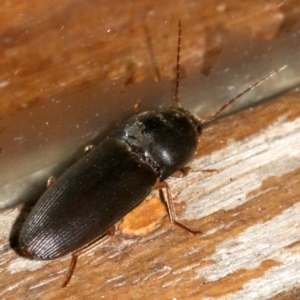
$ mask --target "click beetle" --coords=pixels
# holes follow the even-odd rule
[[[22,226],[18,240],[18,247],[21,253],[28,258],[40,260],[51,260],[79,250],[104,235],[107,230],[143,201],[153,188],[157,181],[162,182],[175,172],[184,168],[195,152],[203,124],[214,119],[230,104],[274,74],[285,67],[274,71],[225,104],[213,115],[202,120],[192,113],[181,107],[178,96],[181,25],[179,20],[179,29],[177,59],[177,75],[175,95],[177,106],[163,111],[145,111],[134,116],[118,128],[103,141],[71,167],[49,187],[36,204]],[[167,200],[171,222],[184,226],[176,221],[169,196]]]

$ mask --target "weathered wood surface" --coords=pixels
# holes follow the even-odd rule
[[[300,207],[300,161],[299,156],[300,142],[300,96],[298,92],[293,92],[253,109],[247,110],[221,120],[207,127],[201,137],[198,154],[191,164],[191,171],[186,178],[169,180],[178,215],[189,226],[203,231],[203,235],[194,236],[178,228],[171,228],[168,219],[164,218],[158,229],[142,238],[128,239],[118,233],[103,245],[96,245],[80,257],[73,279],[67,289],[60,289],[70,262],[70,257],[51,262],[30,261],[20,257],[10,248],[9,241],[13,225],[22,207],[0,212],[0,299],[212,299],[300,299],[299,245],[300,237],[299,223]],[[93,11],[102,10],[103,14],[113,13],[100,4],[98,8],[93,1],[77,6],[72,2],[35,2],[11,1],[12,8],[6,7],[6,18],[2,21],[8,29],[2,32],[4,41],[15,44],[2,60],[1,83],[2,99],[0,116],[6,116],[28,107],[48,95],[58,93],[67,87],[74,90],[90,81],[132,75],[129,79],[137,84],[149,67],[140,67],[139,62],[149,60],[149,49],[139,48],[132,39],[125,52],[119,53],[117,46],[103,56],[98,55],[103,46],[100,42],[93,52],[87,47],[81,48],[74,43],[62,52],[56,52],[57,47],[65,47],[65,43],[60,44],[52,30],[58,27],[64,32],[63,21],[68,20],[70,26],[76,27],[71,36],[62,33],[62,38],[80,40],[81,45],[86,44],[99,26],[99,16]],[[260,36],[272,38],[272,30],[278,27],[279,1],[270,2],[262,12],[254,3],[235,6],[234,1],[227,1],[226,6],[240,13],[240,18],[232,19],[221,13],[224,7],[219,3],[197,8],[201,17],[201,26],[191,28],[185,37],[186,46],[192,49],[206,48],[210,53],[218,52],[217,39],[195,38],[195,29],[199,35],[221,31],[234,24],[247,23]],[[167,76],[173,74],[174,58],[168,54],[174,43],[166,44],[167,39],[155,45],[156,52],[163,54],[159,58],[160,70],[165,70]],[[185,8],[183,4],[173,8],[174,28],[179,17],[183,17]],[[25,60],[29,56],[36,56],[45,63],[34,66],[34,60]],[[28,20],[26,31],[17,30],[24,17]],[[84,32],[81,21],[92,25],[89,32]],[[117,10],[115,5],[113,11],[115,19],[122,15],[122,9]],[[48,21],[39,26],[39,17],[49,15]],[[167,5],[161,7],[162,17],[164,11],[171,9]],[[45,52],[44,43],[54,43]],[[218,172],[203,172],[202,169],[214,169]],[[11,56],[16,54],[15,64],[11,64]],[[80,10],[81,19],[73,17]],[[134,27],[134,35],[138,36],[138,27]],[[34,75],[36,71],[40,74],[40,81]],[[14,40],[4,39],[14,35]],[[107,65],[105,70],[97,65]],[[159,38],[151,32],[153,39]],[[123,45],[126,41],[118,40]],[[13,77],[14,71],[19,76]]]
[[[199,156],[191,162],[191,171],[184,179],[169,179],[178,214],[190,227],[203,230],[203,235],[194,236],[179,228],[172,228],[166,217],[161,227],[144,238],[127,239],[118,233],[103,245],[93,247],[80,257],[73,279],[67,288],[59,289],[67,271],[70,259],[66,258],[51,262],[42,262],[30,261],[17,256],[9,247],[8,242],[11,225],[21,210],[17,208],[1,213],[1,288],[0,295],[2,299],[163,299],[276,299],[297,299],[300,292],[299,254],[300,236],[299,224],[300,206],[300,161],[299,157],[300,141],[300,92],[294,92],[262,105],[221,120],[206,129],[199,144]],[[202,169],[215,169],[219,172],[203,173]]]

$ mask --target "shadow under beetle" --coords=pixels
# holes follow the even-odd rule
[[[177,75],[175,95],[177,106],[160,112],[150,111],[143,112],[134,116],[118,128],[101,143],[72,166],[55,182],[47,190],[39,200],[24,223],[19,235],[18,246],[21,253],[28,258],[42,260],[51,260],[79,250],[104,235],[107,230],[144,200],[153,188],[157,181],[162,182],[176,171],[180,170],[186,165],[193,155],[197,146],[198,138],[202,131],[202,124],[211,121],[230,104],[250,90],[285,67],[274,71],[225,104],[213,115],[203,120],[181,107],[178,96],[180,59],[181,31],[181,24],[179,20],[179,28],[177,58]],[[166,197],[171,222],[186,228],[177,221],[170,197]],[[74,255],[69,274],[64,286],[69,282],[76,263],[76,258]]]

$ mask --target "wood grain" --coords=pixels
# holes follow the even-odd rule
[[[24,109],[48,97],[71,90],[75,93],[88,83],[111,79],[124,78],[125,85],[131,83],[138,84],[150,72],[155,77],[160,76],[174,78],[174,55],[170,55],[170,50],[175,48],[177,37],[174,31],[180,18],[186,28],[182,48],[188,49],[182,58],[182,64],[188,69],[198,67],[203,67],[203,73],[207,74],[216,61],[223,46],[225,33],[231,27],[249,26],[253,36],[263,39],[270,39],[279,32],[283,23],[284,11],[280,1],[272,1],[262,9],[261,4],[238,4],[233,0],[220,3],[213,1],[190,2],[178,1],[177,5],[170,6],[168,2],[158,1],[129,2],[126,6],[120,0],[110,1],[45,1],[41,2],[36,0],[30,2],[17,0],[13,0],[0,9],[3,16],[2,25],[0,53],[2,58],[0,80],[1,96],[3,100],[0,104],[0,118]],[[295,12],[290,4],[286,7],[290,21]]]
[[[81,255],[70,285],[66,289],[61,289],[70,261],[70,256],[51,262],[31,261],[18,256],[11,247],[9,241],[13,244],[15,234],[27,212],[20,207],[0,212],[0,299],[210,299],[300,299],[300,275],[299,271],[300,255],[300,230],[299,226],[300,204],[300,162],[299,158],[300,138],[300,94],[297,90],[271,101],[215,122],[206,127],[200,140],[197,154],[190,164],[191,170],[185,178],[169,179],[178,217],[189,227],[202,230],[203,234],[194,236],[179,228],[171,228],[167,216],[161,221],[160,226],[144,237],[129,239],[118,232],[104,243],[98,242]],[[76,93],[77,89],[88,82],[123,76],[131,82],[138,83],[151,66],[151,73],[155,74],[146,41],[141,48],[138,40],[145,40],[145,31],[139,27],[133,16],[144,16],[146,6],[147,23],[163,21],[168,10],[174,28],[179,17],[185,19],[188,28],[189,16],[185,12],[194,12],[193,18],[202,18],[199,27],[194,27],[185,37],[186,48],[191,50],[185,59],[192,63],[195,52],[201,49],[207,58],[204,73],[213,65],[219,48],[218,40],[227,27],[243,23],[252,26],[254,34],[262,38],[272,38],[281,23],[279,5],[282,1],[270,1],[264,10],[259,10],[255,3],[237,5],[235,1],[226,1],[226,5],[217,1],[205,1],[194,9],[186,10],[184,3],[173,7],[163,3],[156,4],[146,3],[126,7],[117,2],[107,6],[93,1],[68,1],[39,2],[10,1],[13,8],[1,7],[4,12],[2,38],[2,56],[1,89],[3,100],[0,105],[0,117],[6,117],[50,96],[71,88]],[[176,36],[156,35],[153,24],[150,28],[156,51],[163,54],[158,58],[159,68],[163,75],[172,77],[174,60],[165,49],[170,49]],[[113,38],[116,33],[112,31],[106,41],[97,40],[95,31],[107,31],[112,27],[106,15],[113,15],[116,19],[120,18],[118,39]],[[99,26],[99,11],[106,21]],[[36,58],[44,63],[36,65],[35,60],[26,58]],[[237,18],[228,17],[234,12],[241,17]],[[131,34],[137,38],[128,43]],[[66,25],[74,30],[65,32]],[[154,9],[157,13],[154,18],[151,13]],[[146,214],[141,222],[145,225]],[[57,52],[58,46],[65,50]],[[209,173],[202,170],[217,170]],[[64,43],[66,39],[73,42]]]
[[[177,213],[185,224],[195,229],[201,229],[203,235],[194,236],[178,227],[172,228],[166,217],[160,228],[143,238],[129,239],[118,233],[103,244],[95,245],[89,250],[81,255],[73,278],[69,286],[63,290],[59,288],[67,271],[70,257],[51,262],[30,261],[17,256],[8,245],[10,226],[19,213],[19,207],[1,214],[1,228],[6,228],[1,237],[1,289],[0,294],[2,299],[98,299],[102,296],[106,299],[143,299],[147,298],[166,299],[203,299],[211,297],[217,299],[284,299],[296,289],[300,288],[298,267],[300,260],[299,250],[300,240],[299,218],[300,210],[300,162],[299,158],[300,124],[300,93],[295,91],[253,109],[247,110],[221,120],[206,128],[200,141],[198,155],[191,163],[191,172],[184,178],[169,180],[176,205]],[[202,169],[215,169],[218,171],[206,174]],[[290,299],[297,299],[295,295]]]

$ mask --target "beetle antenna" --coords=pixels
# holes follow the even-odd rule
[[[234,102],[245,94],[259,85],[270,78],[277,73],[283,70],[288,66],[286,65],[283,66],[271,72],[266,76],[259,80],[254,84],[251,86],[250,86],[245,90],[233,98],[231,99],[226,103],[216,112],[212,115],[202,120],[202,123],[207,123],[213,120],[225,109]]]
[[[180,59],[181,41],[181,20],[178,20],[178,37],[177,54],[176,72],[176,83],[175,90],[174,99],[176,102],[178,107],[181,107],[180,99],[178,95],[180,79]]]

